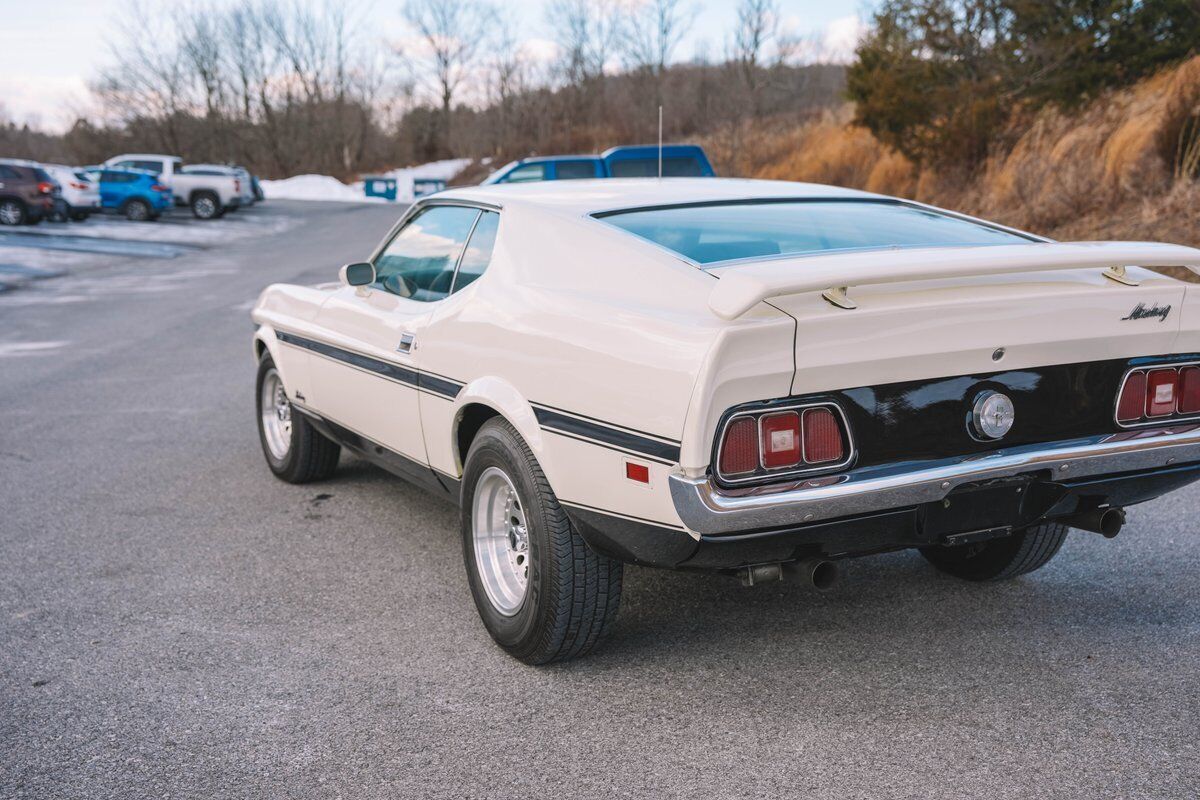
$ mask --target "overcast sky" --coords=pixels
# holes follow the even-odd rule
[[[8,117],[57,131],[87,109],[87,83],[108,59],[108,41],[128,3],[123,0],[0,0],[0,105]],[[818,40],[828,56],[848,58],[859,30],[859,21],[875,3],[870,0],[779,0],[785,29]],[[676,59],[687,60],[699,51],[711,58],[719,57],[735,18],[736,0],[695,0],[696,17]],[[554,37],[543,12],[544,0],[501,0],[514,9],[518,31],[538,50]],[[360,12],[372,21],[371,29],[387,40],[405,35],[398,10],[402,0],[357,0]],[[300,0],[320,6],[323,0]],[[179,0],[152,0],[165,5]]]

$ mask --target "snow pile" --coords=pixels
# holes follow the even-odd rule
[[[325,201],[371,202],[375,199],[365,197],[361,184],[349,186],[330,176],[311,174],[307,174],[279,180],[261,180],[260,184],[267,200],[279,199]]]
[[[366,197],[362,180],[347,185],[330,176],[309,174],[276,181],[266,180],[260,182],[267,199],[315,200],[357,202],[387,202],[379,198]],[[369,177],[381,177],[394,178],[397,182],[397,202],[411,202],[414,198],[414,179],[436,179],[448,181],[469,165],[472,159],[461,158],[437,161],[412,167],[396,169],[388,172],[372,173]]]

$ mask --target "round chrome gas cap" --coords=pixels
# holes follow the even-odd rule
[[[1003,393],[991,390],[987,390],[978,395],[973,405],[971,419],[974,431],[978,436],[988,439],[998,439],[1010,432],[1015,420],[1015,410],[1011,399]]]

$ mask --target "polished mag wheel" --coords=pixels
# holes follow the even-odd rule
[[[520,497],[507,474],[497,466],[487,467],[478,480],[471,517],[472,521],[474,550],[480,576],[486,593],[498,612],[505,616],[512,616],[520,607],[526,595],[529,573],[529,533]]]
[[[292,434],[291,406],[282,382],[276,370],[272,366],[267,372],[262,382],[260,409],[264,439],[272,456],[281,461],[285,460],[290,449]]]

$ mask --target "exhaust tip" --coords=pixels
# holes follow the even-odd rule
[[[812,567],[810,571],[810,579],[814,588],[819,591],[827,591],[833,587],[837,581],[839,572],[837,564],[831,561],[818,561]]]
[[[1115,508],[1109,508],[1101,515],[1099,523],[1099,532],[1106,538],[1112,539],[1116,537],[1120,532],[1125,522],[1125,513],[1123,509]]]

